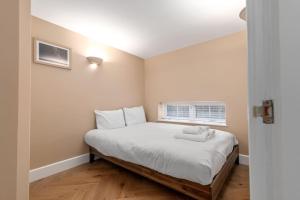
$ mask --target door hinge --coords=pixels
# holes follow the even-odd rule
[[[262,106],[254,106],[254,112],[253,110],[254,116],[254,117],[259,118],[257,117],[262,117],[263,121],[263,123],[268,124],[273,124],[274,122],[274,109],[273,100],[264,100],[262,104]]]

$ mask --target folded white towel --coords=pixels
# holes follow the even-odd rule
[[[197,134],[201,134],[209,130],[209,127],[207,126],[188,126],[183,128],[183,133],[186,134],[192,134],[196,135]]]
[[[174,136],[177,139],[182,139],[192,141],[201,142],[205,142],[214,137],[215,135],[215,130],[211,129],[207,130],[209,131],[205,131],[201,134],[187,134],[179,133]]]

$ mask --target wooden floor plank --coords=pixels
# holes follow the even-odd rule
[[[191,200],[191,198],[174,191],[140,176],[107,162],[108,161],[100,160],[92,164],[86,164],[78,167],[38,181],[31,184],[30,187],[30,200]],[[240,165],[241,166],[236,166],[232,174],[229,178],[223,190],[220,195],[219,200],[249,200],[249,188],[248,167]]]

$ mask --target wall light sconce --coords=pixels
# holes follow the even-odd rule
[[[247,12],[246,8],[243,8],[240,13],[239,16],[241,19],[247,21]]]
[[[94,57],[90,56],[91,57],[87,57],[87,59],[89,63],[94,65],[98,65],[98,66],[102,64],[103,60],[103,59],[98,57]]]

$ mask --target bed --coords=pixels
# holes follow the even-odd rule
[[[205,142],[197,142],[175,139],[174,135],[181,132],[185,126],[181,125],[162,123],[145,123],[127,127],[108,130],[101,130],[97,129],[89,131],[85,136],[85,141],[90,147],[90,161],[93,162],[95,155],[162,184],[185,194],[196,199],[215,200],[220,192],[225,181],[238,158],[239,150],[237,141],[234,135],[227,132],[216,130],[215,137]]]

